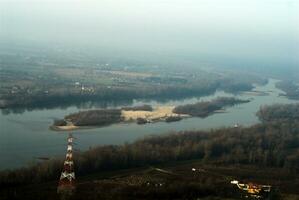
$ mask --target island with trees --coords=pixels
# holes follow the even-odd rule
[[[124,123],[135,122],[138,124],[143,124],[164,121],[169,123],[179,121],[184,118],[191,117],[206,117],[216,112],[224,109],[228,107],[243,103],[248,103],[250,100],[244,100],[238,99],[231,97],[222,97],[209,101],[204,101],[193,104],[183,105],[175,107],[173,106],[162,106],[154,108],[150,105],[144,105],[132,107],[125,107],[118,109],[109,109],[91,110],[83,111],[67,115],[62,119],[58,120],[54,120],[54,122],[50,129],[57,130],[72,130],[84,127],[98,127],[105,126],[118,123]]]

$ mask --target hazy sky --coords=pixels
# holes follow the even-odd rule
[[[21,41],[28,41],[40,43],[77,44],[75,45],[107,47],[125,50],[126,49],[154,52],[199,55],[204,54],[226,55],[268,60],[272,59],[293,60],[298,56],[299,42],[299,1],[295,0],[0,0],[0,40],[15,43]]]

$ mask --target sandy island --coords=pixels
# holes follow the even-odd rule
[[[170,117],[181,117],[183,118],[190,117],[190,115],[173,113],[173,109],[176,107],[174,106],[161,106],[154,108],[153,111],[144,111],[138,110],[140,111],[126,110],[121,109],[121,118],[124,120],[121,122],[135,122],[140,118],[144,119],[149,122],[154,122],[163,121],[167,118]],[[67,121],[67,125],[63,126],[56,126],[54,125],[50,127],[52,130],[59,131],[69,131],[83,128],[80,126],[75,126],[71,121]]]

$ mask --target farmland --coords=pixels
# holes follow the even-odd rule
[[[67,56],[63,59],[57,55],[53,56],[47,55],[47,51],[42,57],[34,56],[28,53],[22,53],[8,56],[0,55],[1,60],[0,77],[2,81],[0,88],[0,107],[4,109],[29,109],[42,108],[65,107],[73,105],[79,106],[83,103],[90,102],[94,103],[108,100],[113,101],[131,101],[134,99],[150,99],[165,100],[207,95],[213,93],[217,90],[222,90],[233,93],[244,91],[249,91],[253,88],[253,84],[263,84],[267,82],[266,79],[254,74],[248,75],[246,74],[235,76],[235,74],[228,71],[224,72],[208,72],[199,68],[195,72],[192,68],[188,69],[172,68],[172,70],[167,70],[172,67],[168,64],[163,64],[159,67],[154,64],[144,63],[129,61],[126,62],[122,61],[89,60],[82,58],[76,65],[70,64],[76,61]],[[68,58],[69,64],[64,63],[66,58]]]

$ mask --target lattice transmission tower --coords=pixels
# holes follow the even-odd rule
[[[67,199],[74,194],[75,190],[75,174],[74,170],[73,153],[73,143],[74,137],[70,133],[68,137],[67,140],[67,151],[66,156],[61,174],[58,185],[57,192],[61,195],[62,199]]]

